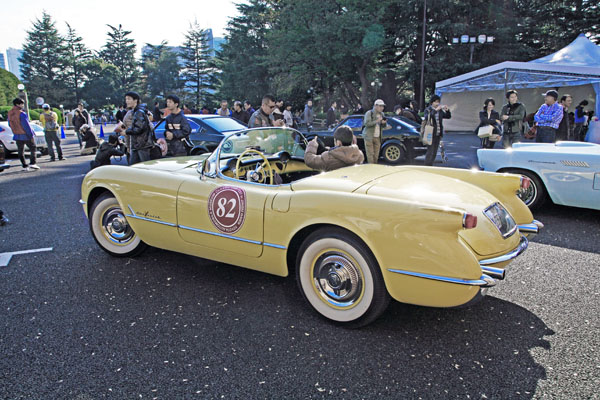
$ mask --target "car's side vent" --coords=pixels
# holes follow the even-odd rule
[[[589,164],[587,162],[579,161],[575,161],[561,160],[560,162],[564,165],[566,166],[575,167],[590,168]]]

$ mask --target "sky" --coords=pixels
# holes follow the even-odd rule
[[[108,29],[107,24],[115,26],[122,25],[123,29],[131,31],[130,35],[135,41],[139,55],[142,47],[147,43],[157,44],[166,39],[170,45],[180,45],[184,39],[183,35],[188,30],[190,23],[196,20],[202,28],[212,28],[214,37],[224,37],[229,19],[237,15],[236,3],[243,2],[239,0],[181,0],[169,2],[148,1],[144,6],[141,2],[108,0],[98,1],[83,0],[21,1],[0,0],[0,52],[5,54],[8,47],[22,49],[28,30],[32,29],[33,21],[41,18],[43,10],[50,14],[61,34],[66,34],[66,21],[82,37],[86,46],[92,50],[99,50],[106,43]]]

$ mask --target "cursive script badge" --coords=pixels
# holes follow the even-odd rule
[[[212,222],[219,231],[226,233],[235,233],[243,226],[246,215],[246,195],[244,189],[228,186],[215,189],[210,195],[208,201],[208,213]]]

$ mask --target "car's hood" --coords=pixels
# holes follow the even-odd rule
[[[167,158],[149,161],[132,165],[132,167],[136,168],[156,170],[173,172],[191,167],[196,167],[200,161],[208,157],[211,154],[207,153],[200,155],[195,156],[183,157]]]

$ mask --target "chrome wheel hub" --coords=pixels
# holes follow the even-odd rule
[[[362,279],[359,268],[349,259],[344,255],[328,253],[320,257],[316,262],[313,271],[313,279],[317,292],[324,301],[338,307],[350,307],[359,299],[362,293]]]
[[[537,189],[535,185],[531,179],[531,183],[530,186],[526,189],[519,189],[518,193],[517,193],[519,198],[527,205],[529,206],[536,199],[537,195]]]
[[[102,226],[108,239],[118,244],[125,244],[131,240],[134,236],[134,233],[122,212],[119,208],[111,208],[104,213],[102,220]]]

